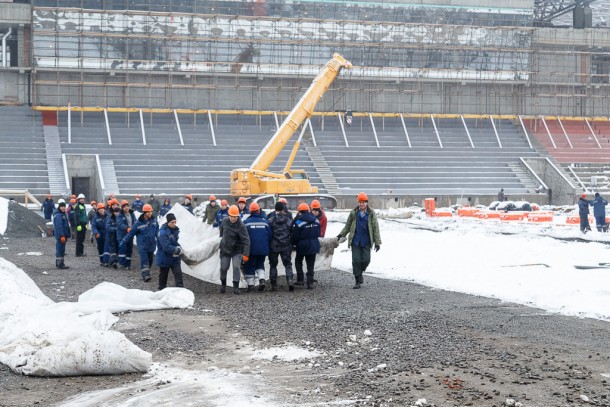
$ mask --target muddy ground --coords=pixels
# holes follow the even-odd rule
[[[512,400],[525,406],[610,405],[610,322],[553,315],[540,310],[484,298],[437,290],[410,283],[379,279],[366,274],[362,290],[352,290],[353,277],[348,273],[330,269],[316,276],[319,282],[314,290],[298,289],[290,294],[283,283],[277,292],[250,293],[239,295],[218,293],[218,286],[185,276],[185,286],[195,293],[195,305],[191,309],[125,313],[115,327],[141,348],[152,353],[154,362],[170,363],[198,371],[217,368],[238,372],[266,384],[255,397],[267,397],[277,405],[328,405],[332,403],[385,406],[408,406],[425,397],[428,406],[504,406]],[[75,301],[79,294],[103,281],[111,281],[129,288],[156,290],[156,268],[151,283],[142,282],[137,271],[111,270],[99,267],[94,247],[87,242],[88,257],[75,259],[73,242],[69,244],[66,262],[70,270],[54,269],[54,241],[49,238],[2,239],[0,255],[23,269],[52,300]],[[57,378],[20,377],[2,365],[0,371],[0,406],[52,405],[85,392],[119,387],[143,379],[141,375]],[[317,351],[322,355],[307,361],[286,362],[279,360],[252,362],[249,356],[254,350],[289,345]],[[194,405],[224,405],[204,399]],[[33,251],[42,252],[41,257],[23,254]]]

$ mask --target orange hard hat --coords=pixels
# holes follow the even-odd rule
[[[300,203],[298,207],[298,210],[299,212],[304,211],[309,211],[310,209],[309,205],[306,203]]]
[[[260,207],[258,203],[254,202],[252,202],[249,208],[250,212],[255,212],[260,210]]]
[[[584,193],[581,195],[581,199],[582,197],[583,199],[587,197],[587,195],[588,194]]]
[[[98,211],[100,209],[105,209],[105,207],[103,203],[99,203],[98,205],[97,203],[97,207]]]
[[[317,200],[313,200],[311,203],[311,209],[320,209],[321,207],[321,205],[319,201]]]
[[[112,198],[114,199],[111,199],[111,204],[117,204],[118,206],[119,202],[116,198]]]
[[[364,201],[368,202],[368,197],[366,193],[362,192],[360,192],[357,197],[358,202],[364,202]]]
[[[107,205],[108,207],[112,206],[113,202],[113,200],[111,199],[107,201]]]
[[[129,205],[129,202],[126,200],[122,200],[121,202],[121,206]]]
[[[246,203],[247,201],[245,197],[239,197],[238,199],[238,203]]]
[[[95,202],[97,201],[91,201],[90,204],[93,208],[94,205],[95,207],[97,203]]]
[[[227,200],[221,200],[221,203],[220,204],[225,206],[229,204],[228,203]]]
[[[280,197],[279,202],[281,202],[285,204],[287,204],[287,200],[285,198],[281,198]]]
[[[228,211],[229,216],[239,216],[239,209],[237,206],[233,205],[231,205]]]
[[[209,200],[210,201],[215,201],[216,199],[217,198],[213,195],[210,195]]]
[[[191,200],[192,200],[192,195],[191,194],[187,194],[185,197]]]
[[[153,209],[151,205],[149,204],[145,204],[143,207],[143,212],[153,212]]]

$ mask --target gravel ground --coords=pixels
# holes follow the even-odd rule
[[[425,397],[427,406],[504,406],[508,398],[527,406],[610,405],[610,324],[602,321],[552,315],[540,310],[484,298],[437,290],[410,283],[366,277],[363,290],[352,290],[353,277],[348,273],[331,270],[316,275],[319,282],[314,290],[297,289],[291,294],[284,285],[276,292],[220,295],[217,286],[185,276],[185,285],[195,293],[196,301],[192,309],[123,314],[116,327],[142,348],[152,353],[155,361],[182,359],[195,366],[224,360],[227,368],[243,366],[245,350],[291,344],[320,351],[323,355],[310,361],[284,363],[276,372],[269,370],[266,378],[277,383],[276,395],[294,404],[307,403],[321,405],[335,401],[352,400],[355,405],[408,406]],[[74,243],[69,244],[66,262],[71,268],[67,270],[54,270],[54,241],[48,238],[3,239],[0,254],[26,271],[46,294],[55,301],[75,301],[79,294],[103,281],[111,281],[129,288],[156,289],[156,269],[151,283],[140,282],[137,270],[129,272],[99,268],[93,245],[86,244],[86,258],[74,258]],[[114,387],[138,380],[140,375],[103,377],[37,378],[17,376],[3,366],[0,370],[0,405],[20,406],[58,402],[69,396],[91,390]],[[30,251],[43,252],[42,256],[18,255]]]

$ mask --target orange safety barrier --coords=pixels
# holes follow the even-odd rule
[[[568,216],[566,219],[566,223],[568,224],[579,225],[580,223],[580,216]],[[590,224],[594,222],[594,218],[592,216],[588,216],[589,224]]]
[[[515,211],[511,212],[501,213],[500,218],[500,220],[505,221],[522,221],[527,219],[528,217],[529,212]]]
[[[470,207],[461,207],[463,208],[458,208],[458,213],[457,211],[458,216],[471,217],[476,217],[476,214],[480,212],[480,208]]]
[[[492,211],[481,211],[476,214],[477,219],[478,218],[483,219],[499,219],[501,214],[504,212]]]
[[[533,212],[528,215],[528,221],[533,222],[552,222],[553,220],[553,213],[551,212]]]
[[[433,210],[431,214],[431,216],[436,217],[451,217],[453,216],[451,212],[447,211],[439,211]]]
[[[435,199],[433,198],[425,198],[424,203],[424,205],[425,211],[428,216],[433,216],[433,212],[435,211]]]

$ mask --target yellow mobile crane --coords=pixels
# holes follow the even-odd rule
[[[316,77],[308,89],[286,118],[249,168],[244,168],[232,170],[230,190],[231,196],[274,195],[310,195],[317,194],[318,188],[311,185],[308,177],[304,170],[295,170],[291,168],[300,144],[302,134],[296,142],[282,173],[268,172],[269,168],[298,128],[307,119],[311,117],[317,103],[343,68],[351,68],[352,64],[336,52]],[[332,201],[336,202],[333,197]]]

